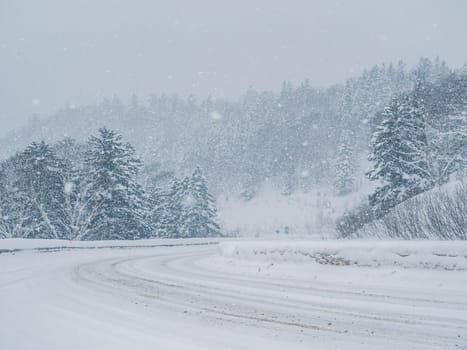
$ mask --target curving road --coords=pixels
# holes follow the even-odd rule
[[[289,264],[284,266],[255,262],[243,262],[220,257],[215,245],[185,246],[48,252],[40,253],[34,252],[0,255],[0,349],[264,349],[450,349],[467,349],[467,292],[458,280],[467,277],[465,271],[422,271],[390,270],[310,264],[306,267]]]

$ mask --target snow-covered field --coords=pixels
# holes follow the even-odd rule
[[[359,181],[359,191],[343,196],[335,196],[334,189],[321,186],[317,190],[304,192],[299,191],[285,196],[282,190],[267,181],[262,185],[258,193],[251,200],[246,200],[233,193],[219,195],[217,199],[220,220],[224,232],[239,234],[243,237],[259,237],[263,238],[280,237],[311,237],[315,239],[332,238],[336,237],[335,229],[337,220],[346,212],[354,208],[356,204],[361,203],[374,189],[374,185],[364,178]],[[368,164],[362,161],[361,169],[368,168]]]
[[[0,349],[285,349],[467,349],[467,271],[465,267],[467,246],[460,242],[395,242],[341,241],[241,242],[199,239],[195,240],[156,240],[132,242],[81,242],[0,240],[0,335]]]

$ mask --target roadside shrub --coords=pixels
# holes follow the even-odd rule
[[[436,188],[414,197],[400,204],[394,208],[387,214],[379,219],[369,222],[365,224],[357,230],[355,236],[364,237],[390,237],[400,239],[418,239],[467,240],[467,184],[461,182],[448,185],[440,188]]]
[[[345,238],[350,236],[354,234],[363,227],[367,224],[375,220],[376,218],[374,211],[371,208],[368,203],[363,203],[355,209],[346,213],[340,218],[338,220],[336,224],[336,228],[337,232],[340,237]]]

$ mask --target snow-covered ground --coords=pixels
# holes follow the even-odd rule
[[[196,240],[153,240],[142,242],[66,242],[5,240],[0,243],[0,298],[0,349],[285,349],[467,349],[467,269],[451,269],[454,254],[460,261],[465,258],[466,246],[458,242],[366,242],[362,241],[282,242],[223,242],[217,246],[219,240],[200,239]],[[410,264],[390,263],[393,256],[410,258],[415,262]],[[418,263],[432,255],[443,265]],[[297,251],[304,251],[309,253],[297,260]],[[365,263],[349,264],[345,261],[356,261]],[[381,254],[381,263],[373,263]],[[40,246],[54,249],[34,249]]]
[[[353,209],[368,198],[373,191],[376,185],[364,177],[355,180],[358,190],[344,196],[336,195],[335,190],[332,186],[320,186],[316,188],[307,190],[298,190],[292,193],[288,194],[269,181],[265,181],[252,199],[248,200],[238,195],[238,191],[223,193],[217,198],[219,219],[224,232],[239,234],[243,237],[257,238],[300,237],[316,239],[328,239],[336,237],[335,229],[337,220],[341,218],[343,214]],[[358,169],[367,169],[370,165],[365,157],[359,161]]]
[[[467,241],[411,241],[397,240],[389,241],[371,240],[299,241],[275,241],[221,242],[219,246],[221,254],[227,257],[233,257],[250,260],[264,261],[274,263],[280,262],[299,263],[305,263],[316,262],[320,264],[335,265],[350,265],[379,267],[384,266],[399,266],[407,268],[417,268],[455,270],[467,270]]]

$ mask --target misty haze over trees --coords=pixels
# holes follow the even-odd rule
[[[170,237],[217,236],[226,231],[220,227],[214,198],[227,198],[236,194],[246,203],[260,196],[262,187],[268,183],[285,196],[293,197],[297,193],[321,193],[329,207],[338,206],[340,200],[359,193],[364,195],[343,213],[337,212],[332,219],[339,235],[346,237],[368,233],[369,224],[385,225],[387,234],[407,238],[429,236],[423,222],[409,234],[387,228],[398,206],[415,196],[439,187],[453,179],[464,180],[467,159],[467,69],[451,69],[441,60],[421,59],[415,67],[409,68],[402,62],[374,67],[341,85],[316,89],[308,79],[297,86],[285,81],[279,93],[250,89],[237,101],[208,98],[200,101],[191,96],[185,98],[175,95],[154,95],[146,98],[135,95],[126,103],[116,96],[103,100],[99,105],[67,106],[48,118],[33,117],[27,126],[0,141],[2,156],[0,179],[1,206],[0,235],[4,237],[26,237],[88,239],[132,239],[152,237]],[[456,210],[446,210],[437,223],[449,223],[450,233],[436,234],[438,238],[466,238],[466,187],[457,184],[456,196],[426,196],[416,202],[418,206],[441,206],[449,202]],[[398,224],[404,226],[408,218],[398,218]],[[96,125],[106,126],[96,134]]]

